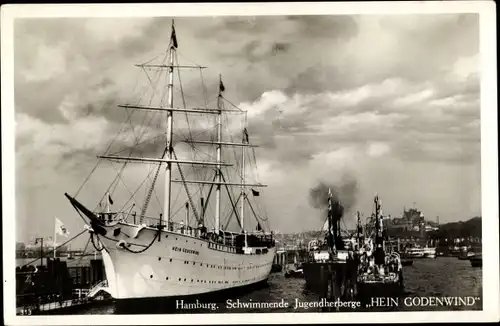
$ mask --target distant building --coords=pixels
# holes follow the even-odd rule
[[[439,228],[437,223],[430,221],[426,221],[423,213],[416,209],[412,208],[408,210],[405,209],[401,218],[396,218],[385,220],[388,229],[391,230],[403,232],[426,232],[438,230]]]
[[[395,219],[385,220],[387,227],[388,228],[393,230],[404,231],[408,231],[412,230],[412,225],[411,221],[408,221],[401,218],[393,218]]]

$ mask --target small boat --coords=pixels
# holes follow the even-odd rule
[[[414,247],[406,249],[405,253],[404,253],[406,257],[411,258],[424,258],[425,256],[424,248],[418,247]]]
[[[472,267],[482,267],[482,249],[480,246],[476,246],[472,248],[471,249],[469,252],[470,254],[472,251],[473,255],[469,256],[469,259]]]
[[[301,267],[300,269],[292,270],[287,270],[285,273],[285,277],[288,278],[303,278],[303,270]]]
[[[476,254],[473,256],[469,258],[470,262],[472,267],[482,267],[482,253],[478,254]]]
[[[469,260],[476,254],[472,251],[470,251],[468,247],[463,247],[460,251],[460,252],[457,257],[460,260]]]
[[[401,258],[401,265],[404,266],[411,266],[413,263],[413,259],[407,258]]]
[[[433,259],[436,258],[436,248],[434,247],[427,247],[427,246],[423,248],[424,256],[424,258],[429,258]]]

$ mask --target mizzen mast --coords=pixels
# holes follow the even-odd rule
[[[240,193],[241,198],[240,215],[241,223],[241,227],[243,231],[245,231],[244,216],[245,191],[245,147],[242,147],[242,156],[241,177],[241,195]],[[248,136],[246,128],[246,123],[247,117],[245,112],[244,126],[243,131],[242,143],[244,144],[248,144]]]

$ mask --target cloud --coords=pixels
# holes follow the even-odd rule
[[[277,230],[294,231],[305,227],[307,215],[316,214],[307,203],[308,190],[319,180],[337,182],[344,175],[352,175],[358,182],[358,204],[363,211],[370,210],[371,197],[377,191],[382,193],[388,210],[396,212],[412,201],[420,202],[426,215],[439,214],[442,222],[480,214],[480,76],[479,31],[478,16],[473,14],[435,15],[292,16],[176,18],[176,30],[179,43],[177,60],[181,64],[209,65],[208,70],[183,70],[174,76],[174,106],[216,107],[220,73],[226,88],[223,104],[229,109],[234,104],[248,112],[248,130],[251,142],[261,146],[257,149],[258,171],[247,170],[248,179],[268,184],[263,198]],[[19,185],[16,195],[20,198],[19,224],[28,225],[28,217],[49,202],[59,214],[73,214],[62,198],[48,194],[77,189],[95,164],[95,154],[106,153],[160,156],[164,148],[165,115],[115,107],[121,103],[161,106],[167,88],[165,72],[133,67],[138,63],[164,63],[170,30],[170,18],[81,19],[16,19],[15,40],[16,179]],[[215,151],[207,146],[195,154],[189,154],[189,146],[179,141],[188,138],[215,139],[215,117],[190,116],[189,127],[183,115],[176,115],[174,141],[177,156],[215,160]],[[119,166],[107,162],[82,194],[91,204],[110,183]],[[223,133],[226,140],[241,140],[242,114],[229,118]],[[133,166],[127,175],[131,188],[138,186],[151,170]],[[185,169],[190,178],[211,173],[205,169]],[[120,183],[119,202],[130,195],[124,184]],[[224,149],[222,158],[227,161],[240,152]],[[161,209],[161,201],[155,200],[151,210],[156,215]],[[141,195],[146,192],[149,181],[141,187]],[[180,196],[176,205],[181,205],[187,199]],[[139,137],[142,143],[131,152]],[[19,236],[26,232],[26,226],[18,231]],[[47,217],[53,213],[42,208]],[[184,88],[177,87],[180,78]]]
[[[369,145],[367,151],[368,155],[372,157],[380,157],[390,152],[391,151],[391,147],[387,144],[386,143],[374,142]]]

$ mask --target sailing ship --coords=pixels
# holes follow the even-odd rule
[[[150,165],[144,200],[138,204],[133,192],[128,189],[132,195],[121,210],[112,210],[114,202],[112,198],[118,190],[119,182],[112,183],[101,198],[105,203],[104,208],[92,210],[74,195],[64,194],[85,222],[91,241],[96,249],[102,253],[107,281],[106,291],[119,302],[140,299],[178,298],[243,288],[266,282],[269,277],[276,249],[272,231],[266,230],[267,218],[258,201],[264,185],[257,181],[248,183],[250,173],[246,166],[256,165],[254,144],[249,141],[246,112],[229,102],[224,95],[225,87],[220,76],[216,96],[216,107],[210,108],[206,103],[201,107],[187,107],[179,72],[183,69],[197,69],[201,72],[205,67],[197,65],[181,65],[177,58],[178,44],[175,26],[172,20],[170,43],[162,63],[137,65],[145,72],[155,71],[161,75],[167,69],[166,104],[163,95],[158,105],[152,105],[151,97],[146,104],[126,104],[117,106],[125,109],[130,113],[151,114],[149,121],[160,127],[160,155],[156,157],[134,155],[134,151],[144,139],[139,139],[134,143],[137,147],[128,148],[130,155],[118,155],[107,152],[98,158],[121,164],[116,181],[126,177],[123,171],[134,163]],[[147,214],[154,198],[158,200],[158,218]],[[179,157],[178,146],[188,144],[187,158]],[[176,101],[182,105],[174,105],[174,88],[183,95]],[[229,119],[235,115],[242,123],[229,125]],[[155,191],[163,189],[163,208]],[[180,208],[174,211],[174,204],[180,201],[175,199],[181,198]],[[242,142],[234,140],[234,132],[241,136]],[[174,70],[179,78],[179,84],[174,84]],[[163,188],[159,185],[162,172],[164,177]],[[187,138],[176,137],[182,133],[188,133]],[[209,139],[198,139],[201,135],[210,135]],[[132,211],[136,207],[140,208],[140,215]],[[249,215],[253,216],[257,222],[247,220]],[[185,212],[179,221],[178,212]],[[215,191],[215,205],[211,202]],[[193,131],[197,121],[199,129]],[[129,208],[125,206],[136,200]],[[208,219],[213,211],[213,220]],[[152,94],[159,95],[161,90]]]

